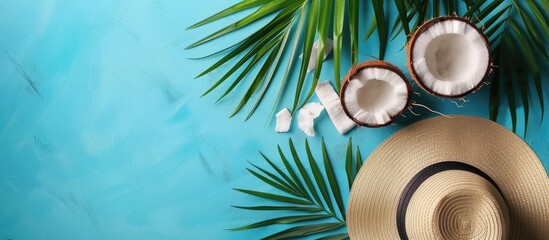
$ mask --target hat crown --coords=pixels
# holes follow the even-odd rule
[[[406,215],[406,230],[410,239],[506,239],[508,235],[509,215],[505,201],[496,187],[484,178],[474,173],[460,170],[450,170],[435,174],[424,181],[414,193],[410,201]]]

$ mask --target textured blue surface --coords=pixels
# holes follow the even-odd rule
[[[273,121],[265,124],[281,78],[279,74],[262,106],[248,122],[243,123],[244,113],[228,120],[228,116],[239,99],[238,94],[230,95],[226,100],[214,105],[218,92],[203,98],[198,97],[227,67],[199,79],[192,78],[219,58],[192,61],[186,58],[203,55],[224,47],[248,33],[248,29],[195,49],[184,51],[184,47],[240,16],[236,15],[193,31],[184,31],[186,27],[234,3],[212,0],[190,1],[162,0],[122,1],[29,1],[7,0],[0,3],[0,239],[246,239],[264,236],[282,228],[277,227],[241,232],[223,230],[273,216],[233,209],[229,206],[257,204],[262,200],[234,192],[233,187],[271,190],[245,171],[249,161],[263,165],[257,151],[262,150],[267,156],[275,156],[277,143],[285,149],[290,136],[301,150],[305,136],[295,125],[289,134],[275,134]],[[342,157],[348,137],[352,137],[365,156],[388,136],[407,124],[433,115],[421,109],[415,110],[423,115],[418,118],[409,113],[394,126],[378,129],[356,129],[343,137],[337,133],[325,113],[317,120],[317,137],[309,139],[314,151],[319,149],[320,136],[325,136],[338,176],[344,177]],[[459,109],[453,103],[422,95],[417,101],[448,114],[463,114],[487,117],[488,86],[468,98],[469,102]],[[539,116],[533,115],[527,140],[545,164],[549,167],[548,120],[538,128]],[[404,52],[400,50],[401,44],[392,43],[387,59],[404,69]],[[376,54],[376,39],[361,44],[361,53]],[[333,75],[331,67],[326,66],[322,79],[331,79]],[[510,120],[503,115],[500,120],[506,126],[510,126]],[[287,98],[279,107],[289,106],[291,99]],[[325,63],[329,66],[333,62],[330,55]]]

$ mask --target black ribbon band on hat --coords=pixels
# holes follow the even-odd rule
[[[408,205],[412,197],[415,192],[424,181],[433,175],[444,171],[451,170],[461,170],[470,172],[478,175],[484,178],[488,181],[499,191],[502,196],[501,191],[493,179],[492,179],[485,173],[481,170],[475,167],[468,164],[462,162],[450,161],[446,161],[433,164],[423,169],[416,174],[405,187],[398,204],[396,220],[397,222],[397,227],[400,238],[404,240],[408,240],[405,224],[405,219]]]

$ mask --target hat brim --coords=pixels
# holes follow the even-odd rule
[[[350,194],[347,215],[348,232],[351,239],[399,239],[396,217],[400,197],[405,187],[418,172],[433,164],[446,161],[459,161],[480,169],[494,180],[499,187],[509,209],[510,219],[509,239],[549,239],[549,178],[543,165],[531,148],[517,136],[505,128],[489,120],[476,117],[454,115],[449,117],[437,117],[421,121],[404,128],[390,137],[371,153],[357,175]]]

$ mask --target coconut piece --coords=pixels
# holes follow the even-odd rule
[[[344,111],[349,118],[359,125],[369,127],[379,127],[387,125],[393,122],[396,117],[410,104],[411,87],[404,75],[396,66],[380,60],[375,60],[362,63],[352,68],[344,79],[341,91],[341,103]]]
[[[454,16],[447,16],[433,19],[420,26],[412,36],[407,46],[407,65],[413,80],[417,82],[422,88],[431,94],[442,97],[462,97],[480,87],[485,77],[490,71],[490,48],[487,40],[480,29],[466,18]]]
[[[331,85],[328,81],[318,83],[315,92],[320,101],[324,106],[332,122],[337,130],[340,134],[344,134],[353,128],[356,124],[344,113],[339,96]]]
[[[314,103],[308,103],[303,106],[300,110],[298,116],[298,126],[306,135],[311,136],[315,136],[314,125],[314,119],[317,118],[324,109],[324,106],[318,103],[312,102]]]
[[[307,72],[311,72],[314,68],[315,69],[317,63],[318,49],[319,42],[317,39],[313,45],[309,62],[307,70]],[[323,61],[328,56],[331,51],[333,47],[333,43],[331,39],[330,38],[326,38],[324,54]]]
[[[288,132],[289,129],[291,124],[291,119],[292,119],[290,111],[286,108],[284,108],[276,114],[276,121],[277,119],[275,130],[277,132]]]

